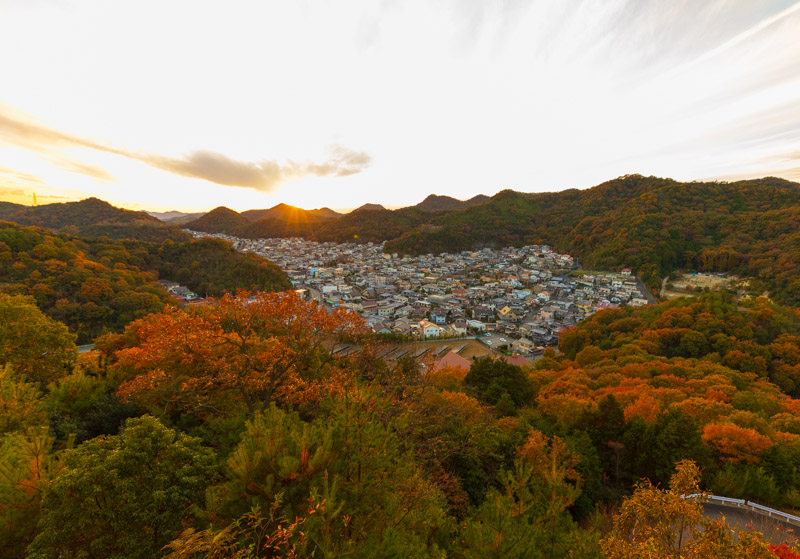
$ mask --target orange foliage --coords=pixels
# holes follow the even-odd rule
[[[735,463],[757,464],[760,460],[758,455],[773,445],[771,440],[752,429],[740,427],[735,425],[724,425],[712,424],[705,427],[702,438],[705,443],[718,451],[723,459]]]
[[[339,336],[358,337],[366,331],[363,321],[356,315],[338,311],[331,313],[312,302],[304,302],[293,292],[257,293],[240,292],[235,296],[227,295],[206,305],[183,310],[172,308],[133,323],[126,331],[126,336],[137,341],[135,346],[116,351],[116,370],[132,377],[121,385],[118,393],[125,399],[137,399],[149,407],[172,406],[202,412],[230,399],[243,401],[251,413],[275,400],[296,401],[320,398],[319,388],[331,374],[336,375],[338,362],[327,350]]]
[[[462,382],[468,371],[462,368],[444,367],[439,369],[429,371],[426,375],[426,379],[433,385],[440,388],[445,388],[452,389],[461,386]]]
[[[647,394],[642,394],[636,401],[625,407],[624,412],[626,421],[630,421],[634,417],[639,417],[643,419],[649,424],[655,421],[661,409],[660,403],[651,396]]]

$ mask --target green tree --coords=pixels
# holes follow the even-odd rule
[[[512,470],[502,472],[499,478],[500,488],[491,490],[487,499],[463,524],[460,531],[461,540],[454,556],[469,558],[564,558],[569,556],[600,557],[594,533],[579,531],[567,511],[581,494],[582,479],[576,469],[578,458],[559,437],[547,438],[537,431],[531,431],[528,439],[518,451]]]
[[[63,325],[45,316],[38,308],[32,298],[17,295],[13,296],[0,293],[0,366],[11,364],[17,372],[25,375],[32,379],[45,382],[57,379],[69,372],[76,358],[75,336]]]
[[[212,451],[201,446],[199,440],[168,429],[151,416],[128,420],[124,430],[117,436],[100,437],[84,443],[68,454],[64,470],[52,483],[43,500],[38,534],[29,548],[29,558],[79,557],[92,558],[150,558],[158,555],[161,549],[178,534],[183,520],[191,517],[194,507],[203,505],[205,488],[214,477],[215,459]]]
[[[479,399],[495,406],[507,393],[515,406],[520,407],[531,403],[534,393],[534,388],[532,382],[519,366],[510,364],[500,358],[496,360],[489,356],[474,361],[464,379],[464,384],[474,388],[477,392]]]
[[[302,526],[305,537],[304,552],[306,556],[336,557],[347,554],[356,557],[427,557],[440,555],[448,531],[444,497],[435,485],[428,480],[398,436],[394,425],[381,421],[386,405],[370,391],[356,388],[354,393],[327,402],[325,415],[311,423],[304,423],[296,413],[282,411],[273,405],[248,423],[241,442],[228,461],[229,480],[214,491],[213,512],[230,523],[238,523],[254,510],[270,511],[276,501],[281,502],[281,513],[275,517],[293,519],[306,516],[310,503],[323,504]],[[254,544],[256,533],[243,532],[239,539],[239,547],[245,549]],[[264,526],[270,534],[278,525]]]

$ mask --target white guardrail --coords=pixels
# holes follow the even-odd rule
[[[709,494],[691,494],[689,495],[683,495],[683,499],[693,499],[714,504],[718,504],[723,506],[734,507],[747,510],[794,525],[800,526],[800,517],[796,516],[760,505],[747,500],[726,497]]]

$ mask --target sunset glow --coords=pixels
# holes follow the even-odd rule
[[[686,3],[649,0],[509,2],[201,2],[13,0],[0,4],[0,48],[3,72],[0,99],[0,200],[21,203],[66,201],[94,196],[131,209],[200,211],[223,205],[239,210],[268,207],[283,202],[307,208],[349,209],[371,201],[391,208],[415,204],[433,192],[463,199],[508,188],[528,192],[584,188],[629,172],[691,180],[752,178],[773,175],[800,181],[800,1],[726,0]]]

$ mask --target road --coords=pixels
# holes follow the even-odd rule
[[[637,275],[636,280],[639,287],[640,292],[641,292],[650,304],[657,304],[658,302],[647,287],[644,284]]]
[[[708,517],[714,519],[724,517],[727,523],[737,529],[761,532],[770,543],[779,544],[787,540],[800,537],[800,528],[778,520],[746,510],[733,507],[707,503],[703,503],[704,514]]]

